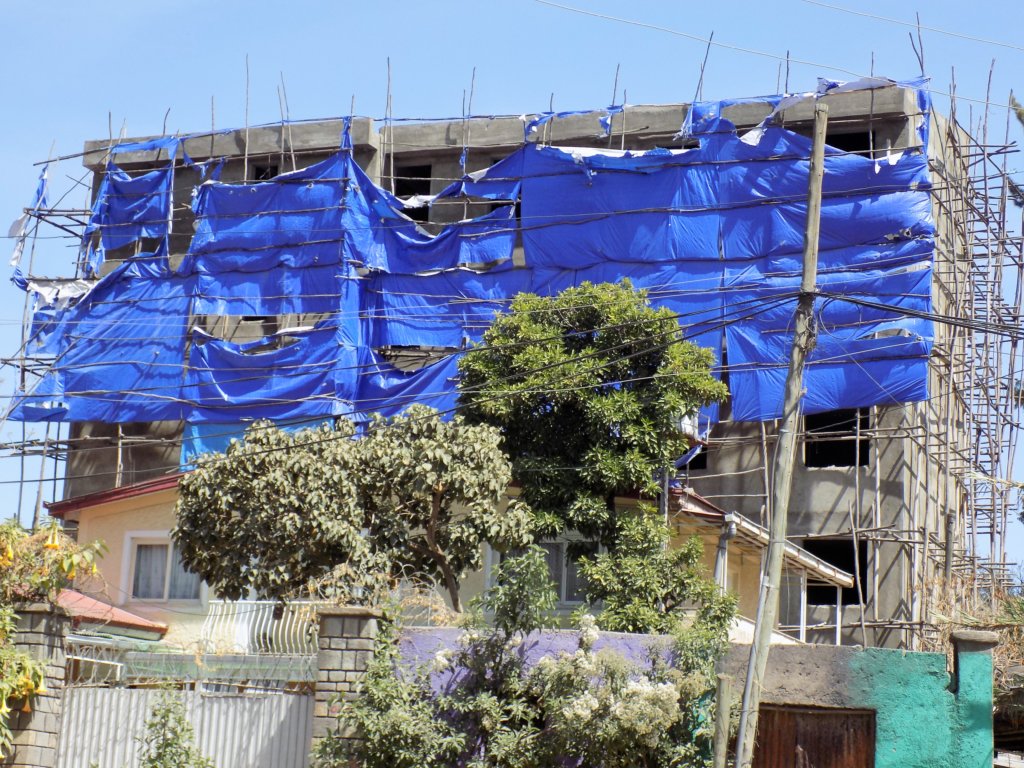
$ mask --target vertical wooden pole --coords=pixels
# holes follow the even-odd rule
[[[245,111],[243,173],[243,183],[248,182],[249,131],[249,106],[250,84],[249,59],[248,54],[246,54],[245,61]]]
[[[713,768],[725,768],[727,758],[731,704],[732,679],[729,675],[717,674],[716,708],[714,730],[713,753]]]
[[[40,459],[39,479],[37,490],[36,500],[33,513],[32,528],[33,532],[39,530],[41,519],[43,500],[43,492],[45,480],[46,459],[49,450],[50,438],[50,423],[47,421],[43,449]]]
[[[800,613],[799,638],[801,642],[806,642],[807,638],[808,589],[808,576],[807,571],[800,571]]]
[[[754,641],[751,647],[742,702],[737,761],[738,768],[747,768],[752,764],[761,690],[766,670],[772,633],[778,611],[780,582],[786,541],[787,521],[799,424],[804,364],[816,340],[813,312],[815,299],[825,138],[829,107],[819,101],[815,106],[813,143],[809,172],[807,218],[805,230],[801,288],[795,315],[795,328],[786,385],[782,417],[773,465],[773,482],[769,547],[762,575]]]

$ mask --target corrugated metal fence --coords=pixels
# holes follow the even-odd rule
[[[203,754],[213,759],[216,768],[307,768],[310,745],[313,704],[313,696],[309,694],[272,693],[247,695],[208,693],[197,691],[174,691],[173,695],[182,697]],[[73,686],[66,689],[58,755],[57,768],[88,768],[92,764],[105,768],[132,768],[138,764],[139,739],[151,707],[164,692],[158,690]]]

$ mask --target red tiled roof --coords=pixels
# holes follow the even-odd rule
[[[147,619],[90,597],[74,590],[63,589],[57,597],[56,603],[71,615],[76,626],[83,621],[117,627],[156,633],[162,635],[167,632],[167,626]]]

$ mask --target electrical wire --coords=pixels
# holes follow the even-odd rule
[[[840,12],[922,30],[979,43],[1011,49],[1024,53],[1024,47],[1017,45],[999,41],[965,34],[931,26],[923,25],[916,22],[908,22],[892,18],[846,8],[815,0],[801,0],[802,2]]]

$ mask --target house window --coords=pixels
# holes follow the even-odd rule
[[[200,579],[198,575],[186,571],[179,557],[176,546],[170,542],[134,542],[131,595],[133,599],[162,601],[173,600],[198,600],[200,596]]]
[[[863,409],[846,409],[808,415],[804,417],[804,466],[813,468],[867,466],[869,462],[870,441],[866,434],[869,427],[868,412]],[[858,428],[861,436],[857,439]]]
[[[560,540],[543,542],[538,545],[544,550],[550,578],[553,583],[560,607],[574,606],[583,603],[586,599],[586,583],[580,572],[579,564],[580,558],[593,556],[601,550],[597,541],[585,541],[577,539],[558,539]],[[502,553],[501,560],[523,554],[521,549]]]
[[[806,551],[833,566],[855,576],[855,586],[841,589],[842,605],[857,605],[863,603],[863,595],[858,596],[856,583],[859,575],[859,583],[863,591],[868,577],[868,552],[867,541],[862,539],[858,541],[856,558],[852,538],[805,539],[802,545]],[[812,585],[807,586],[807,600],[810,605],[836,605],[836,588],[829,585]]]
[[[560,604],[579,604],[586,600],[586,584],[580,572],[579,562],[582,557],[590,557],[598,552],[597,542],[579,541],[557,541],[541,543],[541,548],[545,550],[550,578],[554,583]]]

